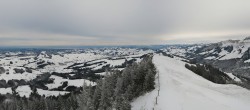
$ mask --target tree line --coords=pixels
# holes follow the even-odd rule
[[[232,83],[233,81],[233,79],[232,79],[226,74],[218,69],[213,67],[213,66],[205,64],[198,64],[192,65],[186,64],[185,67],[198,75],[199,75],[208,80],[218,84],[225,84]]]

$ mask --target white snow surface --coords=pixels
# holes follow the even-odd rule
[[[64,95],[70,92],[62,91],[51,91],[39,89],[37,89],[38,94],[42,95],[43,96],[44,94],[45,97],[54,96]]]
[[[229,77],[238,82],[241,82],[241,80],[237,77],[231,73],[226,73]]]
[[[132,110],[152,110],[154,107],[154,110],[249,110],[250,106],[250,91],[241,87],[234,85],[229,84],[227,85],[222,85],[213,83],[199,76],[185,68],[185,63],[181,61],[167,57],[158,55],[154,55],[153,61],[156,67],[159,72],[159,85],[156,77],[156,89],[136,99],[131,103],[132,107]],[[157,102],[159,103],[155,105],[158,90],[160,90]]]
[[[169,47],[168,49],[164,49],[163,51],[169,54],[171,54],[181,56],[185,56],[186,50],[181,48],[175,47]]]
[[[5,80],[7,82],[9,80],[15,79],[19,80],[23,79],[27,81],[34,79],[39,75],[43,73],[40,72],[35,70],[31,70],[34,72],[30,73],[25,72],[21,74],[22,73],[15,73],[14,68],[21,69],[25,70],[25,68],[21,67],[14,67],[8,66],[4,66],[4,67],[6,71],[5,73],[1,74],[0,75],[0,80]]]
[[[39,89],[37,89],[38,94],[42,95],[42,96],[44,95],[45,97],[52,96],[64,95],[70,92],[64,91],[51,91]],[[25,86],[18,86],[16,90],[17,93],[22,97],[29,97],[32,92],[31,88],[27,85],[23,85]],[[12,94],[12,92],[11,87],[7,87],[9,88],[0,88],[0,94]]]
[[[97,84],[94,82],[92,82],[86,79],[74,79],[76,80],[65,79],[61,77],[53,75],[49,78],[51,78],[54,79],[54,83],[45,85],[50,89],[56,88],[62,85],[64,81],[65,83],[67,81],[68,82],[68,86],[73,86],[80,87],[84,85],[82,84],[86,83],[88,86],[90,84],[94,86],[95,85]]]
[[[23,86],[18,86],[18,89],[17,87],[16,91],[21,97],[25,97],[23,96],[28,97],[29,97],[32,92],[31,88],[27,85]]]
[[[250,59],[246,60],[245,59],[244,63],[250,63]]]
[[[216,57],[214,56],[208,56],[210,57],[206,57],[205,59],[209,60],[216,59]]]
[[[250,43],[249,42],[241,41],[237,41],[229,40],[227,41],[222,42],[222,47],[232,46],[233,48],[232,52],[229,53],[229,51],[228,53],[225,49],[221,49],[223,50],[219,53],[220,56],[224,56],[218,60],[225,60],[237,58],[241,58],[246,51],[247,51],[250,46]]]
[[[0,94],[9,94],[7,93],[12,94],[12,92],[11,88],[0,88]]]

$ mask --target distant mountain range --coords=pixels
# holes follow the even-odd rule
[[[232,73],[235,75],[249,79],[250,79],[250,37],[246,37],[245,39],[239,40],[230,40],[222,41],[217,43],[205,44],[199,44],[182,46],[175,45],[177,46],[171,46],[162,50],[167,53],[173,55],[181,57],[189,60],[193,62],[201,63],[205,63],[213,65],[213,66],[218,68],[225,72]]]

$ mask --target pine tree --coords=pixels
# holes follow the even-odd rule
[[[93,93],[92,89],[92,85],[90,83],[87,90],[87,103],[86,107],[87,109],[85,110],[94,110],[94,106],[92,100],[93,96],[92,92]]]
[[[57,110],[62,110],[63,108],[63,99],[61,95],[58,96],[58,101],[54,109]]]
[[[105,78],[103,81],[102,88],[101,96],[100,105],[100,110],[106,110],[108,107],[110,103],[110,98],[109,100],[110,96],[109,98],[108,93],[109,92],[107,87],[108,85],[107,81],[108,82]]]
[[[130,101],[134,98],[134,94],[133,93],[134,87],[135,87],[133,83],[132,84],[128,86],[128,88],[125,93],[124,96],[124,97]]]
[[[114,91],[117,79],[116,75],[112,73],[108,73],[110,74],[107,74],[103,80],[102,88],[101,97],[100,105],[100,109],[103,110],[111,109],[112,105],[112,103],[114,100]]]
[[[78,104],[75,97],[73,93],[71,93],[70,97],[66,98],[68,99],[63,99],[65,100],[64,103],[63,109],[68,110],[72,109],[76,110],[78,106]]]
[[[155,77],[152,71],[153,70],[149,70],[147,73],[146,77],[145,75],[144,87],[144,91],[146,92],[154,89],[155,87],[154,88],[155,82],[154,83]]]
[[[131,106],[129,101],[125,98],[124,97],[121,105],[121,106],[119,110],[131,110]]]
[[[102,87],[102,80],[98,80],[100,81],[97,81],[97,83],[93,97],[93,100],[94,110],[97,110],[99,108],[100,104],[101,95]]]
[[[116,86],[114,95],[115,99],[113,108],[117,108],[115,109],[119,110],[120,106],[121,108],[122,100],[122,96],[121,98],[122,94],[123,90],[122,92],[123,79],[122,78],[118,78]]]
[[[123,88],[123,91],[127,90],[127,88],[133,81],[133,77],[134,73],[133,75],[132,70],[133,72],[132,67],[128,67],[124,69],[122,74],[123,86],[122,84]]]
[[[85,110],[87,106],[88,96],[89,92],[88,94],[88,90],[89,86],[88,88],[87,85],[84,81],[82,92],[81,90],[81,94],[79,94],[79,97],[78,95],[77,100],[79,107],[78,109],[81,110]]]

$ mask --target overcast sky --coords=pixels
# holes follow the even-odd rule
[[[62,45],[66,46],[83,45],[139,45],[189,43],[212,42],[228,39],[241,39],[250,35],[250,0],[0,0],[0,46],[58,46]]]

